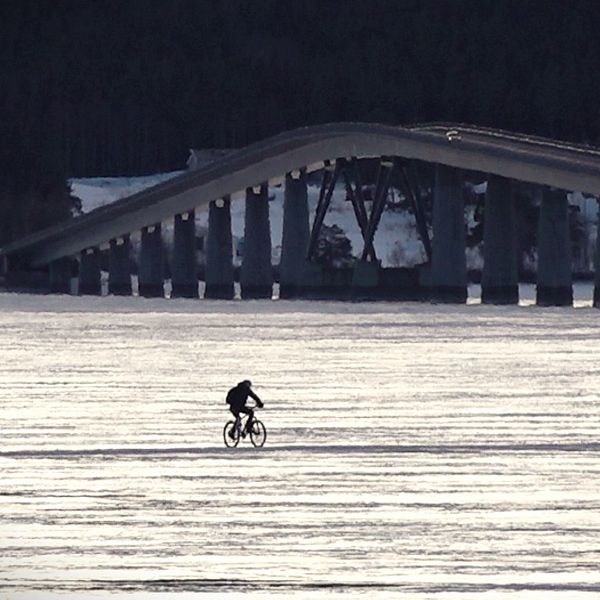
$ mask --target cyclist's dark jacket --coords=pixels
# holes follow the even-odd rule
[[[231,409],[238,410],[243,407],[244,407],[249,396],[253,398],[257,403],[259,407],[263,404],[259,397],[248,387],[243,385],[237,385],[229,391],[226,398],[226,402],[230,405]]]

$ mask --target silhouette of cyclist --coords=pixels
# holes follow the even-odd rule
[[[230,410],[236,419],[235,426],[229,433],[230,437],[234,437],[234,431],[238,426],[241,418],[239,413],[247,414],[248,418],[246,424],[245,429],[242,433],[243,437],[249,432],[254,415],[254,413],[251,407],[245,406],[249,396],[254,399],[258,407],[262,408],[264,405],[260,398],[254,392],[251,388],[251,381],[245,380],[238,383],[235,387],[231,388],[227,394],[226,400]]]

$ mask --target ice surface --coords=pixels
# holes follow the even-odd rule
[[[0,294],[0,429],[2,433],[0,507],[0,597],[16,600],[119,597],[135,600],[200,597],[473,599],[478,598],[590,599],[600,594],[600,501],[600,366],[600,313],[582,301],[579,308],[496,307],[479,305],[449,306],[410,303],[360,303],[273,301],[225,302]],[[222,428],[228,416],[223,398],[229,386],[248,376],[267,405],[260,415],[270,432],[265,448],[256,451],[245,441],[234,451],[223,447]],[[576,289],[579,296],[590,298],[590,287]]]

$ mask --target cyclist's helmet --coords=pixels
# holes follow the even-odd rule
[[[252,384],[250,380],[244,380],[238,384],[244,387],[251,387]]]

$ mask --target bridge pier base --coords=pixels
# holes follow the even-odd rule
[[[244,240],[243,256],[240,275],[241,293],[243,299],[272,298],[273,277],[271,259],[271,242],[268,197],[268,184],[263,184],[254,188],[247,188],[246,194]]]
[[[373,300],[381,291],[378,289],[379,283],[380,266],[378,261],[357,260],[354,264],[352,272],[351,294],[352,300]]]
[[[172,297],[198,298],[198,281],[196,265],[195,210],[176,215],[174,225],[173,258],[171,270],[172,274]]]
[[[598,227],[597,239],[596,240],[595,263],[594,291],[593,302],[593,306],[600,309],[600,227]],[[599,202],[600,205],[600,199]]]
[[[101,295],[101,277],[100,254],[98,248],[90,248],[81,252],[80,257],[79,271],[78,290],[78,295]]]
[[[229,196],[215,201],[210,202],[206,262],[206,283],[204,297],[208,299],[232,299],[234,295],[234,278],[232,244],[231,217],[231,202]]]
[[[70,279],[71,281],[71,259],[67,257],[52,261],[49,265],[49,292],[55,294],[69,294],[71,291]]]
[[[545,188],[543,192],[540,208],[538,227],[538,265],[537,269],[536,304],[540,306],[563,306],[572,305],[573,300],[568,213],[568,200],[564,191]]]
[[[161,223],[142,228],[141,235],[141,240],[140,261],[138,271],[138,281],[139,295],[145,297],[164,297],[164,274],[163,270],[164,262]]]
[[[126,295],[131,295],[132,291],[130,264],[130,238],[128,234],[120,238],[110,240],[109,261],[109,275],[108,290],[109,294],[125,296]]]
[[[464,204],[462,192],[462,176],[458,169],[442,165],[436,165],[435,178],[435,186],[433,210],[433,234],[430,291],[431,299],[436,302],[455,303],[465,303],[467,298],[467,278],[466,269]]]
[[[485,202],[484,246],[484,264],[482,276],[482,284],[481,299],[482,303],[495,304],[518,304],[519,297],[518,280],[518,265],[516,223],[512,182],[505,178],[492,175],[488,178]]]
[[[306,257],[310,233],[306,173],[304,169],[293,173],[286,174],[285,183],[283,215],[282,248],[279,270],[280,290],[280,298],[292,298],[304,295],[307,276],[307,261]]]

